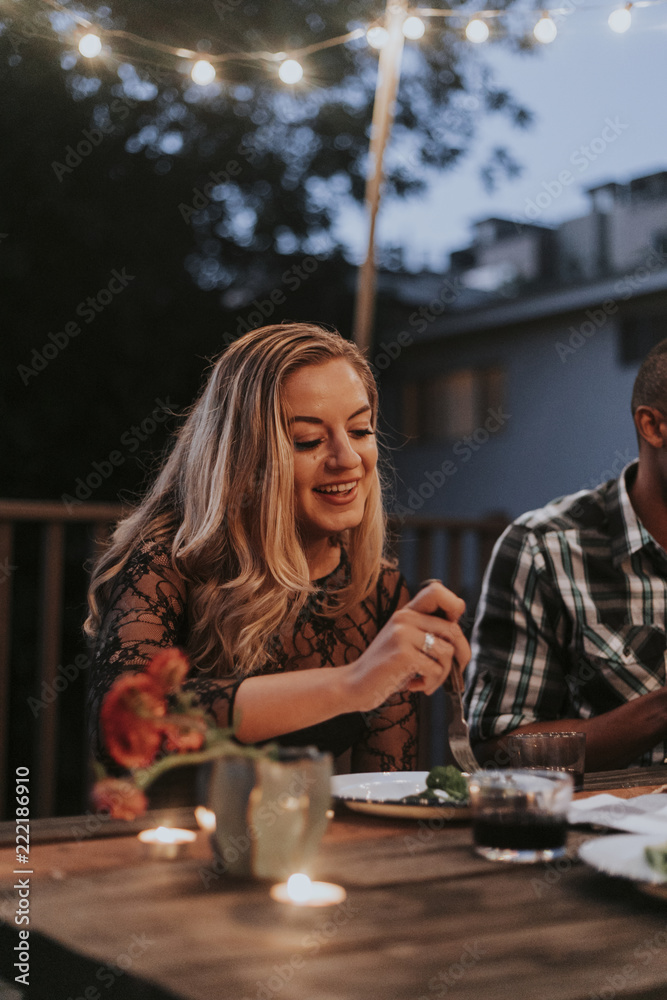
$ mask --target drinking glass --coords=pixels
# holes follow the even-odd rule
[[[531,863],[552,860],[564,856],[567,827],[567,812],[573,789],[572,775],[564,772],[532,769],[477,770],[468,781],[472,814],[474,851],[489,860]]]
[[[581,790],[583,786],[585,766],[585,750],[586,738],[583,732],[544,732],[540,733],[520,733],[509,736],[506,740],[512,768],[537,768],[547,770],[564,771],[572,775],[575,790]]]

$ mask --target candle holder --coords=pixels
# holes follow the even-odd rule
[[[160,827],[143,830],[138,835],[138,839],[142,844],[148,856],[155,859],[166,860],[173,860],[185,855],[190,844],[196,840],[196,833],[190,830],[160,826]]]
[[[295,873],[286,882],[277,884],[271,887],[270,892],[271,898],[278,902],[291,904],[297,907],[323,907],[341,904],[346,898],[346,891],[342,886],[332,883],[317,881],[311,881],[307,875],[300,873]]]

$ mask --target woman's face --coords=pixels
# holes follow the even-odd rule
[[[343,359],[335,359],[324,363],[301,368],[285,381],[284,392],[294,450],[295,499],[297,521],[305,544],[315,544],[335,533],[357,526],[361,522],[377,464],[377,449],[370,403],[363,382],[350,364]]]

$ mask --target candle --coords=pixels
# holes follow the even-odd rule
[[[280,883],[273,886],[270,891],[271,896],[275,901],[306,907],[321,907],[339,904],[346,899],[346,891],[342,886],[332,883],[316,881],[311,881],[309,877],[302,873],[295,873],[284,883]]]
[[[151,857],[165,859],[174,859],[184,854],[188,844],[192,843],[196,838],[196,833],[189,830],[161,826],[157,828],[143,830],[138,835],[138,840],[144,845],[147,852]]]
[[[213,811],[201,805],[196,807],[194,811],[197,822],[201,829],[209,833],[215,832],[216,828],[216,817]]]

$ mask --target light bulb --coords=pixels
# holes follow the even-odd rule
[[[632,19],[630,9],[630,5],[612,11],[608,19],[608,25],[615,33],[623,33],[630,28]]]
[[[388,31],[382,26],[377,25],[367,30],[366,37],[369,45],[375,49],[382,49],[388,40]]]
[[[301,65],[297,60],[291,59],[287,59],[281,63],[278,71],[278,75],[283,82],[289,84],[294,84],[299,82],[303,76],[303,69]]]
[[[466,35],[469,40],[475,43],[483,43],[489,38],[489,29],[487,23],[483,20],[479,18],[473,18],[468,24],[465,30]]]
[[[102,44],[100,37],[93,33],[88,33],[81,37],[78,46],[80,53],[87,58],[94,58],[101,52]]]
[[[216,76],[216,71],[212,64],[206,60],[198,60],[193,66],[191,72],[191,79],[198,85],[205,86],[213,82]]]
[[[402,30],[405,37],[412,40],[416,40],[422,37],[425,32],[425,25],[421,18],[414,16],[410,16],[404,21]]]
[[[544,15],[537,23],[534,28],[533,33],[536,39],[543,44],[549,44],[557,37],[557,28],[555,23],[548,15]]]

